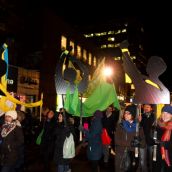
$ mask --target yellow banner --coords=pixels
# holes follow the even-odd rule
[[[42,106],[43,103],[42,98],[40,101],[32,103],[26,103],[22,102],[15,98],[9,93],[8,93],[4,87],[3,88],[2,84],[0,84],[0,88],[5,95],[6,95],[7,99],[16,104],[18,104],[22,105],[26,107],[31,107],[29,108],[33,107]]]

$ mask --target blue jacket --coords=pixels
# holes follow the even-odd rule
[[[102,122],[101,120],[102,116],[102,112],[98,111],[96,111],[93,117],[93,121],[92,119],[90,130],[88,131],[85,130],[85,138],[88,142],[87,152],[87,156],[89,160],[99,160],[101,159],[103,150],[102,147],[101,135],[102,131]]]

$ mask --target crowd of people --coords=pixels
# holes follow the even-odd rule
[[[103,162],[104,168],[108,168],[110,159],[114,159],[114,172],[150,172],[154,171],[159,172],[172,172],[172,139],[171,135],[172,127],[172,105],[164,105],[161,111],[161,115],[157,120],[153,105],[147,104],[142,105],[140,113],[138,113],[138,105],[130,104],[120,111],[116,109],[111,105],[104,111],[96,110],[91,118],[87,118],[83,119],[83,125],[80,124],[78,119],[69,114],[62,108],[57,112],[52,109],[47,108],[43,108],[41,123],[39,120],[34,120],[29,109],[27,112],[15,111],[7,111],[0,119],[0,166],[1,172],[21,172],[25,171],[25,149],[26,145],[35,144],[38,137],[41,139],[37,146],[39,147],[40,156],[42,159],[43,168],[45,172],[51,172],[53,171],[52,167],[55,167],[57,172],[71,172],[72,168],[71,164],[72,158],[64,158],[64,143],[68,137],[72,134],[76,149],[82,147],[86,148],[86,154],[91,167],[92,172],[100,172],[100,162]],[[110,141],[105,142],[105,135],[102,134],[103,129]],[[79,139],[81,130],[83,138],[82,141]]]

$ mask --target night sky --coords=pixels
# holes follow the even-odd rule
[[[145,4],[141,1],[138,2],[138,4],[131,4],[131,2],[127,4],[123,1],[120,3],[115,1],[111,2],[108,1],[104,2],[97,2],[93,3],[88,1],[77,2],[69,1],[70,2],[65,1],[60,3],[54,0],[47,0],[43,1],[39,0],[28,0],[24,1],[20,1],[16,6],[17,15],[24,19],[24,26],[20,25],[21,33],[18,33],[17,39],[21,39],[23,41],[32,36],[36,39],[36,35],[32,35],[31,31],[37,29],[32,27],[32,19],[38,14],[41,9],[48,8],[53,11],[59,16],[61,16],[65,20],[70,23],[75,27],[77,26],[79,28],[80,26],[96,24],[102,22],[107,22],[108,18],[113,19],[121,19],[124,17],[136,17],[143,25],[145,34],[144,39],[144,49],[147,59],[151,56],[155,55],[159,56],[163,58],[167,65],[167,69],[165,73],[160,76],[161,81],[172,91],[172,80],[170,76],[172,71],[171,46],[171,33],[172,29],[170,25],[171,25],[171,16],[170,11],[167,7],[168,5],[166,2],[166,7],[161,3],[157,2],[151,6],[151,4]],[[32,45],[27,45],[27,40],[25,47],[31,49],[35,47]],[[22,34],[25,34],[25,29],[27,29],[27,35],[25,39]]]
[[[129,13],[118,13],[115,15],[111,13],[106,13],[106,15],[102,15],[102,14],[98,9],[96,14],[91,18],[90,15],[86,16],[87,15],[83,15],[83,21],[82,21],[74,14],[73,13],[73,18],[70,14],[70,18],[64,14],[65,18],[75,25],[76,25],[80,26],[92,24],[91,25],[103,22],[105,22],[107,18],[118,19],[126,17],[136,18],[138,21],[142,23],[144,30],[144,34],[143,45],[144,51],[146,58],[148,58],[152,56],[161,56],[167,65],[167,69],[160,77],[160,79],[169,90],[172,91],[172,81],[171,77],[172,69],[171,44],[171,40],[172,32],[171,34],[172,29],[170,25],[170,23],[171,19],[169,13],[165,11],[161,14],[159,9],[157,9],[153,11],[145,11],[147,12],[133,14]],[[102,17],[102,22],[101,20]]]

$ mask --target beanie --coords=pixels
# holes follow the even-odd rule
[[[94,117],[98,118],[102,118],[103,117],[103,113],[99,110],[96,110],[94,114]]]
[[[166,112],[171,114],[172,116],[172,106],[170,105],[166,105],[162,108],[161,112]]]
[[[13,118],[13,120],[16,120],[17,118],[17,112],[14,110],[10,110],[12,111],[7,111],[5,114],[5,116],[9,116]]]
[[[134,105],[128,105],[125,109],[125,111],[131,112],[130,113],[134,118],[136,116],[137,112],[137,107]]]

